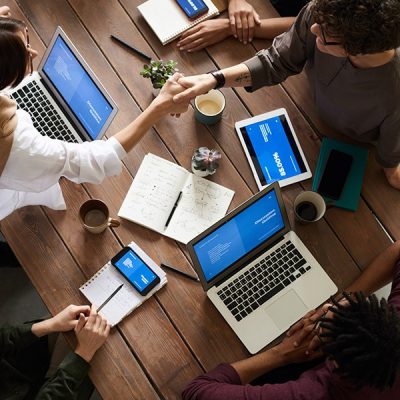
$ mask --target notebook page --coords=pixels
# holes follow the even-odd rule
[[[185,169],[174,163],[159,157],[152,154],[147,154],[144,159],[124,200],[118,213],[119,216],[147,227],[161,233],[164,231],[166,222],[175,203],[188,173]]]
[[[188,177],[182,190],[182,195],[168,227],[164,233],[167,236],[186,244],[197,235],[225,216],[234,195],[234,191],[206,179],[190,174]]]
[[[80,290],[91,303],[98,307],[111,295],[116,288],[122,284],[124,285],[101,310],[100,312],[113,327],[115,325],[162,287],[167,281],[165,272],[157,265],[150,258],[142,249],[132,241],[129,245],[160,278],[161,282],[145,296],[141,296],[121,274],[112,266],[110,262],[106,264],[90,279],[86,283],[80,287]]]
[[[177,4],[175,0],[149,0],[138,6],[139,10],[145,19],[162,43],[164,45],[173,40],[189,28],[203,21],[219,14],[218,10],[211,0],[204,0],[209,9],[207,13],[200,16],[196,19],[190,20]]]

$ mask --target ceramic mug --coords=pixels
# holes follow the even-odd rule
[[[316,192],[310,191],[304,191],[299,194],[295,199],[293,204],[295,216],[298,221],[305,223],[313,222],[317,221],[322,218],[325,213],[326,209],[326,205],[324,200],[322,196]]]
[[[212,89],[207,94],[201,95],[196,97],[194,102],[195,114],[195,118],[200,122],[207,125],[211,125],[216,123],[221,120],[224,109],[226,104],[225,97],[222,92],[218,90]]]
[[[83,203],[79,211],[79,217],[81,223],[85,229],[92,233],[100,233],[104,231],[107,227],[118,227],[121,223],[117,220],[109,217],[109,210],[107,206],[103,201],[96,199],[92,199]]]

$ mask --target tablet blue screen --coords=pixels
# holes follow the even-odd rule
[[[261,183],[264,186],[278,180],[286,179],[306,172],[306,168],[302,159],[290,128],[284,115],[280,115],[245,126],[241,128],[241,132],[245,141],[254,165]]]

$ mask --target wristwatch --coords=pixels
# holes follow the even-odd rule
[[[218,89],[224,87],[225,83],[225,78],[223,73],[219,70],[214,70],[207,73],[211,74],[216,80],[216,85],[214,88],[214,89]]]

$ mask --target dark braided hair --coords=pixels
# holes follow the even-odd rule
[[[347,293],[342,293],[349,304],[341,304],[332,297],[333,306],[328,308],[333,314],[332,318],[322,318],[320,326],[324,329],[320,336],[322,341],[322,349],[327,355],[332,357],[337,364],[336,372],[341,376],[348,379],[358,388],[365,386],[370,386],[382,390],[392,386],[400,369],[400,319],[393,306],[389,305],[385,299],[378,300],[375,295],[366,296],[361,292],[356,292],[351,296]]]

